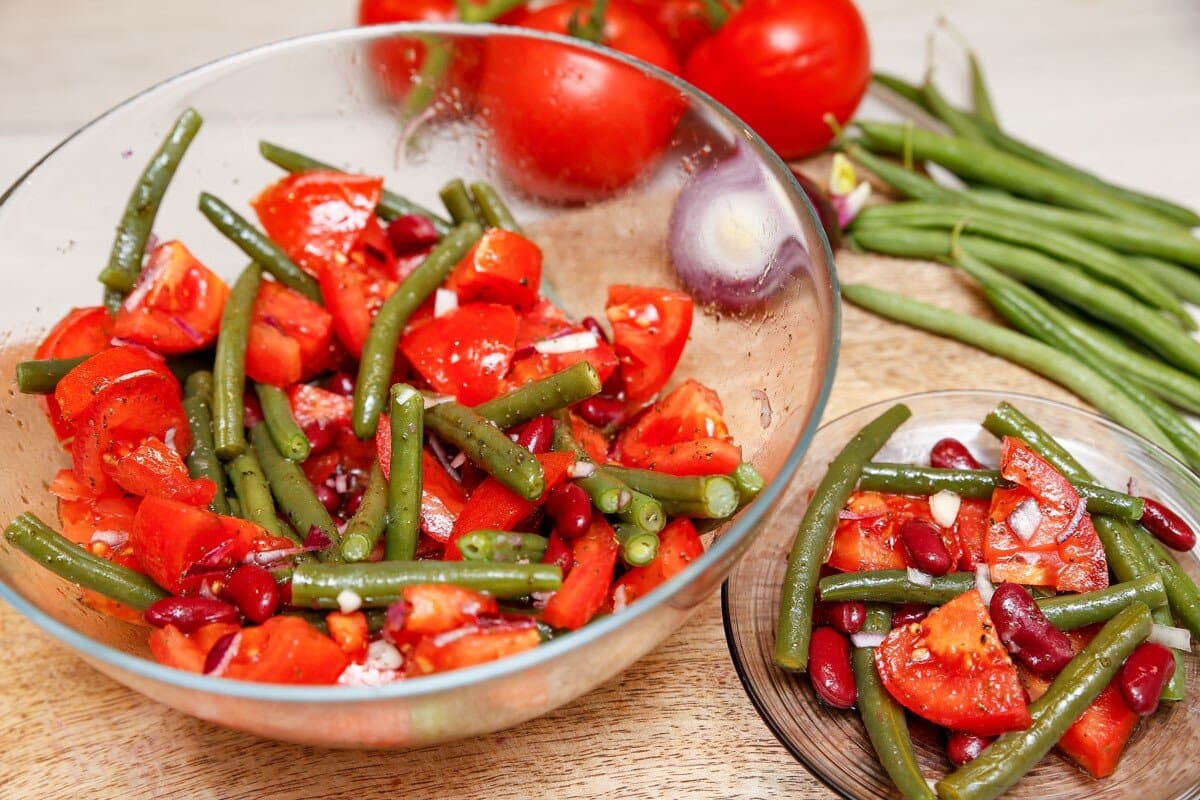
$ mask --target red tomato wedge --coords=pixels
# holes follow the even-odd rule
[[[990,504],[989,500],[962,498],[955,524],[954,535],[960,551],[958,558],[958,569],[962,571],[974,571],[979,564],[986,563],[985,547],[989,526],[989,508]]]
[[[421,530],[439,542],[446,542],[451,536],[454,526],[467,502],[467,496],[463,487],[450,476],[433,455],[426,450],[422,454],[422,495],[420,517]],[[378,424],[375,442],[381,469],[386,479],[390,479],[391,437],[390,420],[384,415]]]
[[[116,462],[112,478],[120,487],[131,494],[176,500],[194,506],[207,506],[214,498],[217,488],[216,484],[208,478],[192,479],[181,456],[157,438],[149,437],[140,445]]]
[[[310,376],[324,367],[329,355],[332,338],[332,316],[323,307],[297,292],[274,281],[262,281],[253,309],[253,319],[247,344],[246,371],[253,380],[279,387],[284,387]]]
[[[476,302],[505,304],[521,310],[529,309],[537,303],[542,269],[542,253],[538,246],[521,235],[507,230],[497,228],[486,231],[455,268],[447,280],[445,287],[456,292],[460,303]]]
[[[274,616],[258,627],[242,629],[240,643],[224,674],[226,678],[272,683],[297,684],[334,684],[351,660],[333,640],[302,619],[290,616]]]
[[[112,335],[113,320],[104,306],[73,308],[47,335],[35,352],[35,359],[70,358],[98,353],[109,345]],[[53,395],[42,397],[40,401],[57,438],[61,441],[71,435],[73,429],[62,418],[58,403]]]
[[[648,594],[660,585],[681,572],[704,553],[704,545],[690,519],[677,517],[659,533],[660,545],[655,559],[648,565],[630,569],[613,584],[610,599],[614,608],[618,609]]]
[[[323,301],[332,318],[334,333],[356,359],[360,356],[374,318],[385,301],[395,291],[402,277],[385,235],[376,218],[372,216],[367,223],[361,241],[350,253],[347,261],[336,269],[325,270],[318,277]]]
[[[600,464],[606,463],[608,459],[609,441],[603,432],[579,417],[573,413],[569,413],[569,419],[573,438],[593,461]]]
[[[343,652],[356,661],[365,657],[370,637],[369,624],[365,614],[361,611],[355,611],[350,613],[332,612],[328,613],[325,618],[327,629],[330,637],[339,647]]]
[[[1020,440],[1007,436],[1002,444],[1001,475],[1018,485],[1010,489],[997,489],[993,494],[990,510],[990,525],[984,549],[992,580],[1053,587],[1058,591],[1085,592],[1108,586],[1107,564],[1103,549],[1086,511],[1086,504],[1070,482]],[[1013,522],[1026,528],[1024,536],[1018,534]]]
[[[602,515],[594,514],[588,531],[573,543],[572,566],[560,589],[549,598],[542,614],[543,621],[556,628],[575,630],[583,626],[599,611],[606,601],[613,578],[619,547],[614,531]]]
[[[157,375],[165,379],[175,380],[161,357],[141,347],[121,346],[109,348],[84,361],[64,375],[55,388],[54,395],[66,423],[74,424],[96,403],[101,402],[106,392],[110,390],[122,391],[122,384],[147,375]]]
[[[288,175],[266,189],[251,203],[269,237],[280,246],[290,258],[309,273],[318,277],[329,270],[344,267],[351,250],[359,240],[378,203],[382,188],[382,178],[318,170]]]
[[[438,635],[423,637],[414,648],[408,663],[407,675],[414,676],[464,668],[499,659],[537,647],[540,643],[540,637],[533,619],[505,621],[487,625],[470,625]]]
[[[831,555],[826,563],[832,568],[847,572],[889,569],[905,569],[909,564],[900,536],[901,529],[907,522],[917,519],[926,521],[938,528],[949,553],[957,564],[960,548],[954,533],[943,528],[933,519],[927,498],[857,490],[850,497],[835,532]]]
[[[723,416],[723,407],[715,392],[690,378],[648,409],[619,435],[615,449],[615,459],[629,466],[645,468],[676,475],[728,474],[741,463],[741,448],[733,443]]]
[[[502,380],[507,373],[516,347],[517,317],[512,308],[502,305],[475,303],[460,306],[405,333],[400,342],[400,349],[414,369],[438,392],[454,395],[462,404],[475,405],[491,399],[500,393]]]
[[[506,382],[509,388],[515,388],[530,381],[546,377],[585,360],[595,367],[602,383],[606,381],[618,366],[617,357],[610,345],[603,341],[598,341],[595,347],[563,353],[538,353],[533,346],[538,342],[585,331],[582,327],[573,324],[564,318],[559,310],[547,302],[543,302],[519,318],[516,343],[517,351],[510,373]]]
[[[147,574],[161,586],[174,593],[180,593],[189,570],[206,556],[219,548],[226,551],[237,538],[237,533],[223,524],[221,517],[206,510],[174,500],[148,496],[142,503],[135,518],[131,541],[138,558]]]
[[[135,287],[122,304],[115,318],[113,333],[116,338],[142,345],[162,354],[180,354],[204,349],[215,342],[229,289],[223,280],[197,260],[183,244],[177,241],[168,241],[152,251]]]
[[[995,633],[986,607],[977,591],[972,590],[931,611],[922,621],[893,629],[875,651],[875,661],[883,685],[900,704],[919,716],[949,729],[988,736],[1027,728],[1032,722],[1015,666]]]
[[[685,293],[661,288],[615,285],[609,287],[606,314],[613,331],[613,345],[622,367],[621,375],[627,401],[638,406],[655,396],[667,382],[679,361],[691,329],[693,314],[693,299]]]
[[[1138,723],[1139,717],[1127,704],[1114,679],[1097,697],[1057,743],[1059,749],[1096,778],[1106,778],[1115,771],[1121,754]],[[1032,701],[1038,699],[1050,685],[1050,681],[1022,668],[1019,673]],[[1099,628],[1093,627],[1067,632],[1077,654],[1093,637]]]

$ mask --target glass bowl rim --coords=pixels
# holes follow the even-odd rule
[[[0,581],[0,596],[30,621],[89,660],[94,659],[140,677],[187,690],[252,700],[315,703],[361,702],[427,696],[511,675],[550,661],[571,650],[584,647],[667,602],[714,563],[722,559],[752,533],[792,479],[816,433],[830,394],[840,350],[841,312],[839,284],[831,248],[811,202],[787,166],[750,127],[706,93],[663,70],[613,50],[580,39],[527,29],[489,24],[443,23],[397,23],[339,29],[292,37],[217,58],[159,81],[118,103],[76,129],[26,169],[0,197],[0,207],[44,163],[88,129],[146,97],[173,89],[176,85],[222,71],[233,65],[268,58],[279,52],[337,42],[367,41],[403,33],[466,36],[481,39],[497,36],[569,44],[626,65],[667,84],[704,107],[747,142],[756,155],[783,182],[793,204],[807,210],[829,274],[830,303],[828,351],[822,365],[825,371],[808,419],[779,472],[728,531],[683,572],[617,614],[610,614],[566,635],[519,654],[460,670],[397,681],[380,687],[297,686],[228,680],[179,670],[113,648],[74,630],[25,599],[6,583]]]
[[[1133,442],[1162,458],[1192,477],[1192,483],[1200,487],[1200,477],[1178,458],[1150,440],[1093,410],[1064,402],[1026,393],[986,389],[947,389],[911,393],[873,402],[846,412],[819,426],[817,434],[826,428],[862,413],[916,400],[962,397],[992,397],[998,401],[1013,400],[1020,402],[1031,401],[1077,415],[1112,431],[1130,438]],[[729,582],[728,577],[721,585],[721,614],[727,649],[741,685],[759,717],[779,743],[818,781],[843,800],[859,800],[859,796],[849,794],[836,785],[832,776],[819,768],[784,734],[774,716],[767,712],[764,700],[751,678],[736,644],[729,604]]]

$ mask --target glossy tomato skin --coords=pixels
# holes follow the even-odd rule
[[[681,60],[686,58],[691,51],[700,41],[713,35],[716,29],[707,19],[704,0],[630,0],[665,41],[669,43],[674,51]],[[733,11],[731,2],[722,3],[727,11]]]
[[[438,392],[453,395],[465,405],[474,405],[491,399],[500,393],[501,382],[507,373],[514,353],[517,334],[517,315],[511,307],[497,304],[474,303],[464,305],[414,328],[401,338],[400,349],[416,371]]]
[[[626,428],[617,439],[614,455],[617,460],[628,466],[650,469],[676,475],[728,474],[741,463],[741,448],[733,442],[723,416],[723,406],[715,392],[690,378],[645,411]]]
[[[116,338],[142,345],[162,354],[179,354],[204,349],[215,342],[229,288],[218,276],[198,261],[183,244],[177,241],[168,241],[153,250],[134,290],[128,295],[116,315],[113,331]]]
[[[540,248],[522,235],[499,228],[487,230],[451,273],[446,283],[446,288],[456,292],[460,303],[475,302],[508,304],[520,310],[530,309],[537,303],[542,269],[542,254]]]
[[[653,398],[667,382],[681,357],[691,329],[694,303],[691,297],[685,293],[656,287],[614,285],[609,287],[606,314],[613,331],[613,345],[621,364],[621,373],[626,401],[639,405]]]
[[[326,309],[299,293],[277,282],[263,280],[252,311],[252,322],[247,344],[246,369],[248,376],[258,382],[283,387],[310,376],[321,369],[328,358],[332,335],[332,317]]]
[[[94,354],[108,346],[113,334],[113,319],[104,306],[73,308],[46,336],[35,351],[35,359],[68,358]],[[63,420],[59,406],[52,394],[39,399],[59,441],[71,435],[71,427]]]
[[[688,56],[684,77],[729,107],[785,159],[801,158],[821,150],[833,139],[833,131],[823,118],[830,113],[843,125],[853,115],[870,81],[870,55],[866,27],[852,0],[748,0],[715,34],[697,44]]]
[[[633,69],[560,44],[497,39],[487,44],[479,93],[481,110],[491,124],[493,145],[505,178],[515,186],[541,199],[564,202],[581,202],[604,197],[630,184],[651,167],[665,150],[685,102],[679,94]],[[679,63],[669,46],[635,10],[623,2],[611,2],[605,16],[603,44],[677,74]],[[586,16],[592,5],[584,0],[566,0],[534,12],[520,22],[523,27],[563,34],[576,12]]]

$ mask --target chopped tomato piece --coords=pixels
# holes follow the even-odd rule
[[[461,484],[454,480],[440,463],[428,450],[424,450],[422,456],[422,495],[420,515],[421,529],[435,540],[444,543],[449,539],[455,524],[467,502],[467,495]],[[390,419],[381,416],[376,435],[376,444],[380,466],[385,478],[390,480],[391,436]]]
[[[617,441],[615,451],[616,459],[629,466],[646,468],[675,475],[729,474],[741,463],[741,448],[733,443],[723,416],[723,406],[714,391],[693,380],[689,379],[647,410],[622,432]]]
[[[510,490],[493,477],[489,477],[472,492],[455,523],[446,545],[445,560],[457,561],[463,558],[454,543],[464,535],[475,530],[510,530],[518,523],[530,515],[551,491],[566,480],[575,462],[573,453],[549,452],[536,455],[543,468],[545,483],[542,497],[537,501],[530,501]]]
[[[372,218],[382,190],[382,179],[327,170],[318,170],[288,175],[266,189],[251,203],[267,233],[297,264],[314,276],[319,276],[330,269],[340,268]]]
[[[149,638],[149,646],[156,661],[165,665],[197,673],[202,673],[208,653],[219,639],[228,634],[240,630],[236,624],[216,622],[202,627],[189,636],[185,634],[173,625],[169,624],[162,628],[151,631]]]
[[[603,432],[590,424],[573,413],[569,417],[572,435],[575,441],[592,460],[599,464],[606,463],[608,459],[609,441]]]
[[[145,346],[159,353],[172,354],[191,352],[209,347],[216,339],[229,289],[222,279],[202,264],[179,241],[168,241],[152,251],[135,287],[122,304],[116,316],[113,332],[116,337]]]
[[[972,590],[931,611],[922,621],[893,629],[875,651],[875,661],[883,685],[900,704],[919,716],[950,729],[985,736],[1026,729],[1032,722],[1015,666],[996,635],[986,607],[976,590]]]
[[[693,314],[693,300],[687,293],[655,287],[614,285],[609,287],[606,315],[613,330],[613,345],[621,364],[621,375],[627,401],[637,406],[655,396],[667,382],[679,361],[691,329]]]
[[[353,401],[351,397],[307,384],[298,384],[287,388],[288,395],[293,415],[298,425],[305,429],[316,426],[323,428],[346,427],[350,426]]]
[[[94,354],[107,347],[112,337],[112,317],[104,306],[73,308],[47,335],[35,352],[35,359],[69,358]],[[62,418],[58,403],[52,394],[39,399],[57,438],[61,441],[71,435],[72,429]]]
[[[221,517],[206,510],[177,501],[154,497],[148,497],[142,501],[135,518],[131,539],[134,550],[145,572],[161,586],[174,593],[180,592],[189,571],[200,561],[214,552],[228,551],[237,541],[237,533],[223,524]]]
[[[351,251],[345,264],[333,269],[323,271],[318,277],[324,303],[331,315],[335,334],[354,357],[360,357],[372,323],[383,303],[394,293],[400,282],[419,262],[423,256],[415,256],[401,269],[376,218],[372,216],[365,227],[361,240]]]
[[[117,484],[131,494],[142,496],[151,496],[175,500],[195,506],[207,506],[214,498],[217,487],[212,480],[205,478],[192,479],[180,455],[155,437],[149,437],[140,445],[116,462],[113,478]]]
[[[826,563],[832,568],[847,572],[890,569],[904,569],[909,565],[899,532],[907,522],[917,519],[928,522],[939,529],[951,558],[957,563],[959,556],[959,545],[952,531],[944,529],[933,519],[927,498],[856,490],[850,497],[835,532],[831,555]]]
[[[301,618],[281,615],[270,618],[260,626],[242,629],[241,641],[223,676],[230,678],[261,682],[293,684],[334,684],[351,660],[334,641]]]
[[[539,353],[532,348],[537,342],[575,333],[583,333],[585,329],[566,320],[561,311],[548,301],[542,300],[530,311],[519,318],[516,346],[520,357],[514,360],[507,384],[512,389],[530,381],[546,377],[585,360],[594,366],[602,383],[606,381],[618,367],[617,357],[611,346],[599,339],[595,347],[563,353]]]
[[[83,413],[102,400],[109,389],[120,389],[123,383],[151,373],[175,381],[162,358],[141,347],[122,346],[108,348],[81,363],[64,375],[57,385],[54,394],[66,422],[71,425],[76,424]]]
[[[441,634],[423,637],[414,648],[408,663],[408,675],[421,675],[463,668],[496,660],[537,647],[541,641],[534,620],[511,620],[485,626],[479,625],[470,625]]]
[[[500,393],[502,380],[507,373],[514,353],[517,334],[517,317],[511,307],[501,305],[475,303],[461,306],[405,333],[400,342],[400,349],[416,371],[438,392],[454,395],[462,404],[475,405],[491,399]]]
[[[328,359],[332,333],[332,318],[328,311],[298,292],[273,281],[262,281],[254,306],[252,323],[247,344],[246,373],[256,381],[282,387],[306,378],[320,370]]]
[[[505,304],[520,309],[528,309],[537,303],[542,269],[542,253],[538,246],[521,235],[504,229],[496,228],[487,231],[462,259],[447,279],[446,287],[457,293],[460,303],[475,302]]]
[[[660,585],[681,572],[704,553],[704,545],[692,522],[686,518],[676,518],[660,532],[660,546],[655,559],[648,565],[630,569],[613,584],[611,595],[613,607],[618,609],[651,592]]]
[[[443,633],[478,621],[481,616],[497,614],[499,610],[496,599],[485,594],[449,584],[423,584],[405,587],[402,591],[402,599],[408,605],[403,630],[415,639],[420,636]]]
[[[1001,448],[1001,475],[1017,485],[1013,488],[998,488],[993,494],[990,510],[990,524],[984,549],[992,580],[1054,587],[1057,591],[1086,592],[1108,586],[1107,564],[1102,546],[1086,511],[1086,504],[1069,481],[1019,439],[1006,437]],[[1029,529],[1020,536],[1013,526],[1014,522]]]
[[[613,578],[619,547],[614,531],[602,515],[594,514],[588,531],[574,542],[572,566],[561,587],[548,600],[542,614],[542,620],[553,627],[574,630],[583,626],[599,611],[606,601]]]
[[[989,524],[989,500],[962,498],[955,524],[954,532],[960,552],[958,559],[958,569],[962,571],[974,571],[979,564],[986,563],[985,548]]]
[[[346,654],[356,661],[364,657],[368,646],[370,634],[368,620],[362,610],[349,613],[333,612],[326,615],[325,619],[330,636]]]

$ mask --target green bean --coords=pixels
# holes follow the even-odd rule
[[[464,560],[473,561],[514,563],[524,561],[528,563],[540,563],[548,546],[548,538],[536,534],[484,529],[463,534],[455,543]]]
[[[316,552],[321,561],[341,561],[340,535],[329,513],[319,499],[304,473],[299,466],[283,457],[274,444],[264,424],[260,422],[250,430],[250,441],[257,454],[271,492],[277,504],[301,538],[306,539],[315,528],[324,534],[332,544]]]
[[[665,527],[667,515],[661,502],[656,498],[648,495],[630,487],[630,499],[626,506],[615,514],[619,519],[655,535]],[[608,467],[603,467],[604,471],[608,471]]]
[[[549,592],[559,590],[562,580],[558,565],[475,562],[385,561],[374,563],[336,564],[303,564],[294,569],[292,580],[292,600],[297,607],[334,609],[339,607],[338,595],[344,592],[353,593],[365,608],[385,607],[400,599],[402,590],[407,586],[430,583],[449,584],[487,593],[502,599],[512,599],[538,592]]]
[[[1200,274],[1178,263],[1158,257],[1143,255],[1128,255],[1127,260],[1138,268],[1143,270],[1176,294],[1183,300],[1193,304],[1200,304]]]
[[[212,406],[215,448],[218,456],[226,460],[239,456],[246,448],[244,417],[245,361],[254,304],[261,279],[261,268],[253,262],[239,275],[230,292],[222,313],[213,370],[213,402]]]
[[[739,496],[739,508],[748,504],[765,488],[765,480],[751,462],[742,462],[730,475],[736,486]]]
[[[870,122],[857,122],[870,148],[896,154],[910,152],[914,159],[938,163],[967,180],[979,181],[1025,197],[1094,212],[1110,217],[1152,225],[1162,225],[1162,216],[1102,186],[1050,169],[986,144],[914,128],[910,125]]]
[[[1091,474],[1060,443],[1017,408],[1006,401],[1002,401],[984,418],[983,427],[999,439],[1008,436],[1020,439],[1047,461],[1062,475],[1073,481],[1093,481]]]
[[[525,448],[515,443],[502,431],[469,408],[455,402],[446,402],[431,408],[423,417],[426,427],[443,439],[458,447],[472,462],[517,494],[529,500],[539,500],[545,487],[545,478],[540,462]]]
[[[505,431],[537,417],[553,413],[598,393],[602,387],[598,374],[593,365],[586,361],[579,361],[573,365],[549,376],[530,382],[475,407],[475,412]]]
[[[969,344],[1026,367],[1066,387],[1126,427],[1148,438],[1162,437],[1161,432],[1140,406],[1086,366],[1035,339],[973,317],[946,310],[874,287],[858,284],[842,284],[842,296],[851,303],[891,319]]]
[[[281,455],[291,461],[299,462],[306,460],[311,450],[311,445],[307,437],[295,420],[287,393],[277,387],[266,384],[255,383],[254,388],[262,410],[263,419],[271,438]]]
[[[723,519],[729,517],[737,510],[740,498],[737,484],[729,477],[721,475],[693,476],[674,476],[648,470],[610,466],[604,466],[604,470],[616,477],[636,492],[651,496],[662,504],[662,508],[668,516],[685,516],[708,519]]]
[[[423,399],[420,393],[407,384],[396,384],[390,389],[391,406],[390,413],[391,431],[390,478],[388,491],[387,534],[384,557],[388,560],[411,560],[415,558],[420,531],[420,514],[423,479],[422,460],[424,433],[424,414]]]
[[[272,535],[285,537],[299,545],[303,545],[303,536],[298,537],[286,526],[281,524],[277,516],[273,497],[257,453],[252,447],[247,446],[242,453],[235,457],[226,464],[226,470],[236,495],[238,516],[259,525]]]
[[[194,478],[206,478],[216,483],[217,491],[208,508],[217,514],[229,514],[229,507],[226,495],[226,475],[216,454],[214,444],[211,405],[212,399],[212,373],[205,371],[196,371],[185,380],[183,404],[193,442],[192,448],[186,459],[189,475]]]
[[[876,72],[871,75],[873,82],[887,89],[914,105],[926,111],[931,112],[926,99],[923,89],[919,86],[897,76],[888,73]]]
[[[478,212],[464,183],[461,179],[454,179],[448,183],[440,190],[439,195],[456,226],[471,223],[482,226],[482,221]]]
[[[520,234],[522,229],[507,206],[491,184],[484,182],[473,182],[470,187],[471,194],[484,220],[489,227],[503,229]]]
[[[380,217],[391,220],[401,216],[414,215],[423,216],[431,222],[440,235],[445,235],[452,227],[450,223],[432,211],[409,200],[385,188],[382,192],[376,212]],[[321,170],[346,172],[329,164],[299,153],[265,141],[259,141],[259,152],[265,159],[291,173]]]
[[[984,75],[981,63],[975,52],[967,47],[967,53],[972,91],[972,102],[976,118],[982,122],[998,127],[998,121],[990,91]]]
[[[482,233],[478,225],[468,223],[456,228],[444,237],[422,262],[384,303],[371,326],[362,354],[354,396],[353,421],[354,432],[361,440],[374,436],[380,414],[387,400],[400,334],[411,315],[436,290]]]
[[[1149,635],[1152,622],[1149,610],[1143,603],[1134,603],[1114,617],[1079,654],[1072,659],[1041,697],[1030,705],[1033,724],[1025,730],[1004,734],[989,746],[975,759],[939,781],[936,787],[938,796],[946,800],[990,800],[1000,795],[1019,780],[1047,753],[1109,683],[1126,659]]]
[[[103,595],[110,599],[141,611],[168,594],[145,575],[95,555],[49,527],[30,511],[17,516],[5,529],[5,539],[33,560],[62,578]]]
[[[220,199],[206,192],[200,195],[199,208],[207,219],[236,246],[284,285],[300,293],[316,303],[322,303],[322,298],[317,281],[293,262],[281,248]]]
[[[819,596],[822,601],[858,600],[870,602],[899,603],[919,603],[929,605],[941,605],[975,587],[975,574],[968,572],[954,572],[934,578],[931,586],[926,587],[909,580],[907,570],[873,570],[857,572],[834,574],[821,579],[819,583]]]
[[[377,462],[372,466],[365,491],[360,506],[348,522],[342,536],[341,549],[343,560],[353,562],[367,560],[387,525],[388,485]]]
[[[657,532],[649,531],[634,523],[618,522],[613,527],[620,546],[621,557],[630,567],[641,567],[650,564],[657,555],[660,543]]]
[[[146,246],[163,197],[183,157],[203,123],[201,114],[189,107],[176,120],[161,144],[141,174],[125,207],[111,250],[108,262],[98,278],[108,289],[121,294],[129,292],[134,286],[141,272]]]
[[[1149,534],[1139,530],[1133,534],[1134,540],[1153,569],[1157,571],[1163,581],[1173,613],[1182,625],[1188,629],[1195,637],[1200,638],[1200,594],[1194,581],[1182,569],[1166,548]]]
[[[1012,485],[1001,478],[999,471],[945,469],[933,468],[894,463],[873,462],[864,465],[859,487],[865,490],[914,495],[930,495],[940,491],[949,491],[969,499],[989,499],[996,487],[1008,487]],[[1075,488],[1086,501],[1088,511],[1093,514],[1104,514],[1134,521],[1141,519],[1144,503],[1141,498],[1121,493],[1093,483],[1073,481]]]
[[[102,304],[106,309],[111,317],[115,317],[124,303],[125,295],[118,291],[105,286],[102,291]]]
[[[842,151],[849,157],[868,169],[887,184],[908,198],[934,203],[953,204],[963,202],[967,193],[946,188],[915,171],[878,156],[856,143],[848,142],[842,146]]]
[[[985,142],[986,138],[973,119],[971,115],[963,112],[951,105],[931,81],[927,79],[922,89],[926,102],[926,107],[949,127],[955,134],[968,140],[979,142]]]
[[[1147,274],[1132,269],[1124,258],[1103,247],[1046,226],[1014,219],[992,211],[918,202],[908,202],[864,209],[855,221],[855,226],[887,225],[971,232],[1043,252],[1058,259],[1074,264],[1097,280],[1118,288],[1155,308],[1167,311],[1185,325],[1194,327],[1194,322],[1176,297]]]
[[[33,360],[17,363],[15,374],[18,390],[23,393],[48,395],[53,393],[59,381],[70,371],[91,356],[85,355],[71,358]]]
[[[1168,600],[1162,580],[1155,574],[1148,574],[1112,585],[1107,588],[1078,594],[1067,594],[1038,599],[1037,604],[1050,621],[1061,630],[1072,630],[1107,621],[1134,602],[1145,603],[1151,610],[1167,607]]]
[[[590,476],[574,480],[588,495],[596,509],[605,514],[614,514],[626,509],[632,499],[632,492],[625,484],[608,471],[598,467]],[[573,438],[569,416],[565,411],[555,412],[555,430],[552,449],[562,452],[573,452],[578,463],[595,464],[592,460]]]
[[[922,773],[913,749],[904,708],[897,703],[883,686],[877,671],[874,649],[870,648],[854,648],[851,657],[857,692],[857,705],[869,738],[881,764],[903,797],[909,800],[935,800],[935,796]],[[871,605],[867,609],[862,631],[873,634],[885,634],[890,630],[891,612],[885,606]]]
[[[831,463],[808,504],[790,552],[782,590],[774,656],[775,663],[785,670],[801,672],[806,670],[815,598],[820,570],[837,524],[838,516],[858,481],[862,467],[884,444],[891,435],[912,414],[906,406],[897,403],[857,433]]]

